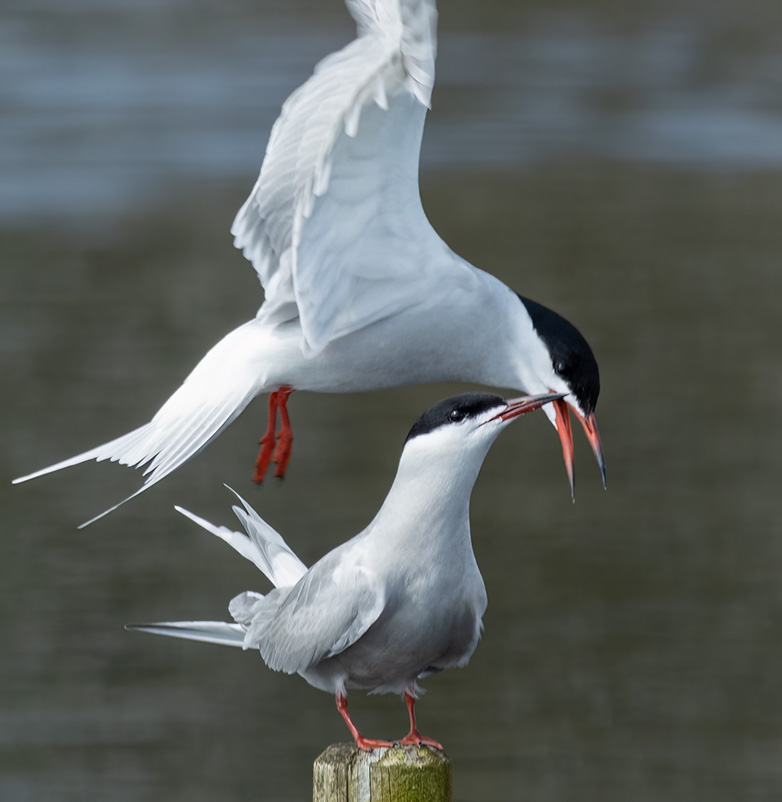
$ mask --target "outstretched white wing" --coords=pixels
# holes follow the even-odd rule
[[[421,206],[418,185],[418,163],[424,120],[434,80],[436,10],[434,0],[345,0],[358,26],[358,38],[320,63],[311,78],[288,98],[273,128],[258,181],[232,225],[236,245],[254,265],[267,296],[258,316],[283,321],[299,315],[307,353],[317,353],[331,340],[394,313],[411,303],[409,284],[426,268],[428,254],[445,248],[428,223]]]

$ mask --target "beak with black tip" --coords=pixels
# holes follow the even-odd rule
[[[569,414],[570,405],[560,395],[559,400],[552,401],[556,414],[555,425],[560,438],[564,460],[571,491],[571,498],[575,500],[574,452],[572,430]],[[574,414],[580,422],[590,443],[599,467],[604,489],[606,488],[606,469],[602,446],[594,411],[585,417],[574,408]]]
[[[607,485],[606,478],[606,469],[601,440],[597,425],[594,411],[584,418],[578,411],[574,409],[574,414],[581,423],[588,440],[592,448],[600,470],[603,486],[605,490]]]

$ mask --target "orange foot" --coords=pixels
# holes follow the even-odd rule
[[[442,751],[443,747],[439,742],[421,735],[417,728],[415,712],[415,687],[412,686],[404,692],[404,698],[408,712],[410,721],[410,730],[407,736],[397,743],[401,745],[406,745],[427,746]]]
[[[358,748],[364,751],[370,751],[377,748],[390,747],[395,746],[392,742],[381,740],[365,738],[365,737],[359,734],[355,739],[356,744]]]
[[[358,730],[352,720],[348,712],[347,698],[344,692],[337,691],[335,697],[337,708],[340,714],[348,727],[357,747],[364,751],[371,751],[372,749],[386,747],[394,747],[393,743],[388,741],[365,738]]]
[[[422,736],[416,729],[412,731],[399,742],[400,745],[405,745],[426,746],[443,752],[443,745],[432,739]]]
[[[266,432],[260,441],[261,448],[256,463],[256,469],[252,479],[256,484],[261,484],[271,462],[276,462],[275,476],[283,478],[289,462],[292,449],[293,436],[286,405],[292,390],[290,386],[283,386],[277,391],[271,393],[269,399],[269,410],[267,428]],[[281,418],[281,428],[279,433],[276,432],[277,416],[278,410]]]
[[[278,400],[277,400],[281,421],[281,428],[277,436],[277,445],[273,456],[273,460],[276,464],[275,477],[279,478],[283,478],[287,469],[292,451],[293,435],[287,408],[287,401],[293,391],[290,387],[284,386],[278,392]]]

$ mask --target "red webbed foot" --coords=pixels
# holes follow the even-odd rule
[[[370,751],[377,748],[392,747],[396,744],[389,741],[365,738],[365,737],[359,734],[357,738],[355,738],[355,742],[358,748],[364,751]]]
[[[409,732],[402,740],[398,742],[401,745],[405,745],[426,746],[443,752],[443,745],[432,739],[423,736],[416,730]]]

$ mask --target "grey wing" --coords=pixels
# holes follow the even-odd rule
[[[263,659],[270,668],[288,673],[299,673],[343,651],[357,641],[379,617],[385,606],[385,593],[375,574],[367,568],[348,561],[341,561],[333,551],[314,566],[282,599],[272,615],[267,609],[252,623],[248,632],[248,639],[259,647]]]

